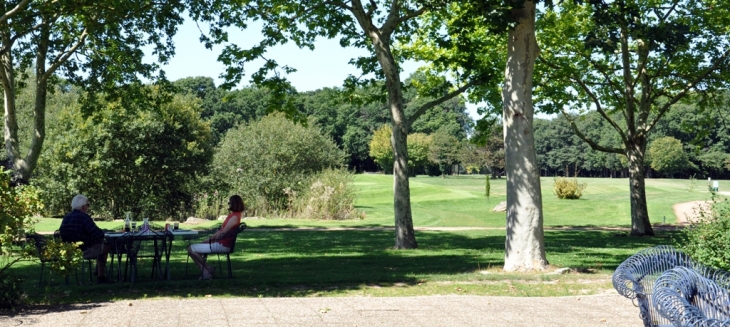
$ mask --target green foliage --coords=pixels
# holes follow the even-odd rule
[[[13,187],[10,185],[11,175],[11,171],[4,171],[0,173],[0,257],[4,261],[0,266],[0,279],[9,268],[18,261],[29,258],[32,252],[26,248],[17,248],[16,243],[24,238],[24,234],[33,230],[33,220],[31,215],[43,206],[38,200],[37,191],[33,186]]]
[[[250,209],[260,214],[280,210],[286,210],[288,206],[288,198],[284,191],[288,188],[299,193],[309,186],[309,177],[327,168],[341,168],[346,154],[338,149],[332,140],[322,135],[318,127],[311,120],[306,127],[286,119],[283,114],[272,114],[257,121],[242,125],[228,132],[219,146],[214,159],[214,177],[232,193],[240,194]]]
[[[651,167],[658,171],[670,174],[686,169],[691,164],[681,142],[673,137],[666,136],[656,139],[649,145],[648,152],[648,157],[651,161]]]
[[[90,197],[95,216],[121,218],[124,212],[131,211],[137,218],[141,213],[154,219],[172,216],[176,218],[190,206],[197,176],[205,173],[212,156],[212,148],[210,144],[210,130],[207,124],[201,121],[199,102],[190,96],[177,95],[168,100],[161,92],[157,103],[146,103],[124,108],[120,102],[108,103],[86,118],[76,106],[67,107],[59,119],[58,132],[50,137],[49,145],[43,155],[38,177],[33,181],[43,192],[43,199],[48,204],[51,215],[68,211],[70,200],[78,192]]]
[[[180,1],[151,2],[144,0],[116,1],[23,1],[3,18],[12,19],[12,24],[5,21],[0,26],[0,33],[5,36],[2,46],[7,65],[0,67],[3,78],[2,82],[7,116],[5,121],[6,151],[18,178],[27,182],[35,169],[44,142],[46,101],[48,93],[59,80],[58,75],[62,75],[70,82],[85,89],[85,107],[89,111],[95,107],[94,103],[101,94],[130,103],[146,97],[145,88],[141,86],[141,80],[159,79],[152,75],[160,68],[157,64],[146,63],[144,47],[152,49],[158,62],[166,62],[174,52],[172,37],[183,20],[184,3]],[[22,154],[15,113],[14,98],[24,86],[25,74],[32,69],[34,73],[28,83],[33,85],[34,92],[33,127],[30,140],[21,140],[30,143],[32,147]],[[3,3],[3,12],[16,5]]]
[[[354,206],[354,202],[356,195],[356,190],[353,185],[353,175],[345,170],[327,169],[318,173],[311,178],[311,183],[309,187],[298,194],[290,189],[286,191],[287,195],[295,198],[290,200],[293,204],[290,211],[292,217],[308,219],[339,220],[352,219],[364,219],[365,214],[357,211]]]
[[[693,173],[693,175],[691,175],[689,179],[688,192],[692,192],[696,189],[697,183],[696,177]]]
[[[584,191],[588,184],[579,184],[576,179],[571,179],[559,177],[554,179],[554,187],[553,191],[556,196],[560,199],[579,199],[582,195],[583,189]]]
[[[387,174],[392,173],[394,160],[392,146],[390,140],[392,134],[392,130],[390,126],[386,124],[377,129],[374,133],[369,145],[369,154],[373,159],[383,170],[383,172]]]
[[[679,241],[677,246],[694,259],[707,265],[725,270],[730,270],[730,202],[726,199],[720,201],[713,197],[709,210],[698,209],[698,219],[690,222],[690,227],[683,231],[683,236]]]
[[[19,246],[19,241],[23,239],[26,232],[32,232],[34,222],[30,215],[42,209],[42,205],[38,199],[38,190],[31,186],[14,187],[10,185],[12,171],[1,171],[0,176],[0,308],[13,308],[22,303],[24,299],[24,295],[17,278],[8,275],[9,268],[20,261],[30,259],[34,252],[32,246],[27,244]]]
[[[45,258],[52,258],[56,260],[48,262],[52,271],[62,276],[69,276],[81,263],[83,258],[83,254],[79,247],[81,243],[75,243],[63,242],[59,240],[52,239],[47,241],[45,250],[41,255]]]
[[[20,279],[14,276],[3,276],[3,278],[0,278],[0,309],[13,309],[20,305],[25,303],[26,297],[25,293],[23,291]]]
[[[424,166],[428,163],[429,150],[432,140],[430,136],[423,133],[415,133],[407,135],[408,166],[409,176],[416,176],[417,171],[422,171]]]
[[[432,162],[438,165],[443,176],[450,172],[450,167],[459,162],[461,151],[461,142],[455,137],[444,130],[440,129],[432,135],[432,141],[429,148],[428,159]]]

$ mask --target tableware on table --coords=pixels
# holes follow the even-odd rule
[[[178,230],[179,228],[179,222],[174,222],[174,230]]]
[[[137,225],[136,221],[132,221],[131,224],[131,230],[134,232],[138,231],[137,230]]]

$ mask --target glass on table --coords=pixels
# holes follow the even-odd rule
[[[137,228],[137,224],[136,221],[132,221],[131,224],[131,230],[134,232],[136,232]]]
[[[175,229],[173,230],[178,230],[179,228],[179,222],[174,222],[173,228]]]

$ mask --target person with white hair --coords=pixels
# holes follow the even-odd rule
[[[84,242],[81,247],[84,259],[96,259],[97,265],[97,283],[102,284],[110,282],[105,275],[105,267],[110,245],[104,243],[104,233],[94,222],[87,212],[89,208],[89,201],[86,196],[79,194],[73,198],[71,205],[72,211],[63,218],[59,231],[64,242]]]

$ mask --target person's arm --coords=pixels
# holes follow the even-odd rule
[[[230,219],[226,219],[220,230],[213,235],[211,237],[206,243],[211,242],[209,241],[217,240],[220,236],[225,235],[230,232],[235,228],[236,224],[233,223],[233,220],[236,219],[238,220],[240,225],[240,220],[239,213],[235,215],[230,217]]]
[[[95,224],[93,220],[90,216],[86,215],[84,219],[84,229],[90,239],[97,241],[105,239],[104,238],[104,232]]]

